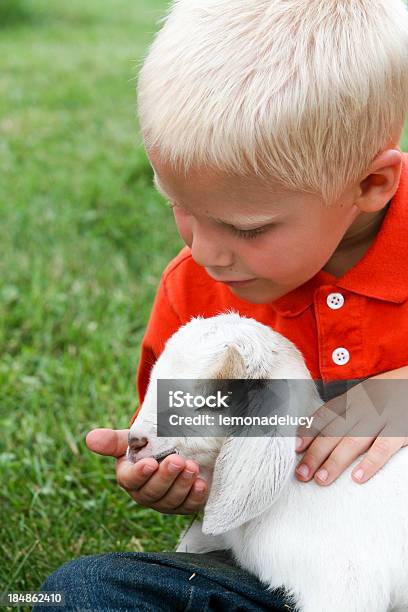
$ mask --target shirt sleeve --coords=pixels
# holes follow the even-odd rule
[[[130,425],[131,426],[139,413],[141,409],[149,382],[152,368],[163,350],[166,341],[175,333],[182,323],[175,310],[169,300],[166,288],[166,276],[162,276],[155,298],[150,316],[145,333],[141,345],[140,354],[140,358],[137,371],[137,387],[139,399],[139,406],[136,411],[131,420]]]

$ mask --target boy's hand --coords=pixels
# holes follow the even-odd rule
[[[180,456],[175,454],[166,457],[160,464],[153,458],[142,459],[133,464],[127,460],[125,455],[128,444],[128,436],[129,430],[95,429],[86,434],[86,444],[90,450],[101,455],[116,457],[116,476],[118,484],[127,491],[132,498],[139,504],[167,514],[196,514],[204,505],[207,498],[207,481],[197,477],[200,468],[193,460],[186,460]]]
[[[296,477],[305,483],[313,478],[318,485],[329,485],[334,481],[362,454],[368,451],[365,457],[352,471],[352,478],[357,483],[364,483],[377,473],[399,449],[408,445],[407,428],[408,412],[406,408],[407,386],[401,386],[408,381],[394,380],[381,381],[375,380],[375,385],[368,386],[374,377],[354,386],[347,393],[331,400],[314,413],[313,428],[319,430],[311,432],[303,427],[298,429],[298,435],[302,443],[296,447],[297,452],[306,452],[296,468]]]

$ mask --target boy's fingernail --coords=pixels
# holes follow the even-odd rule
[[[203,483],[197,483],[195,487],[195,490],[199,493],[200,493],[204,492],[205,488],[205,484]]]
[[[183,478],[190,479],[194,476],[195,472],[194,471],[184,470],[182,476]]]
[[[156,467],[149,464],[143,467],[142,472],[145,476],[146,475],[153,473],[155,471]]]
[[[361,469],[356,470],[355,474],[354,472],[354,477],[359,480],[361,480],[363,478],[364,474],[364,470],[360,468]]]
[[[169,466],[169,471],[173,473],[175,473],[179,472],[182,467],[183,466],[174,463],[170,463]]]
[[[326,481],[328,478],[328,471],[325,469],[321,469],[323,470],[319,470],[316,475],[317,478],[322,481]]]
[[[296,468],[296,471],[302,476],[306,478],[309,476],[309,469],[304,463]]]
[[[299,437],[296,437],[296,450],[300,449],[303,444],[303,439]]]

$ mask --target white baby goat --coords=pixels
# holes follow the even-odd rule
[[[150,382],[141,412],[129,432],[128,460],[134,461],[176,448],[182,456],[195,460],[200,466],[200,474],[209,480],[210,491],[202,522],[188,533],[188,552],[200,552],[230,548],[238,565],[257,576],[270,590],[284,586],[299,612],[408,612],[408,448],[401,449],[371,480],[361,485],[354,483],[348,469],[331,485],[323,488],[314,482],[302,483],[293,476],[296,458],[294,437],[156,438],[156,383],[158,379],[210,379],[219,378],[278,379],[311,379],[300,352],[290,341],[262,324],[232,312],[206,319],[196,317],[178,330],[167,342],[164,350],[152,370]],[[321,403],[314,385],[310,385],[312,392],[302,400],[301,415],[311,415]]]

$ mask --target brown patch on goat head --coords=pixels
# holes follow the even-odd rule
[[[221,367],[215,374],[213,378],[216,379],[241,379],[246,377],[246,372],[245,363],[242,356],[237,349],[233,346],[228,346],[225,357]]]

